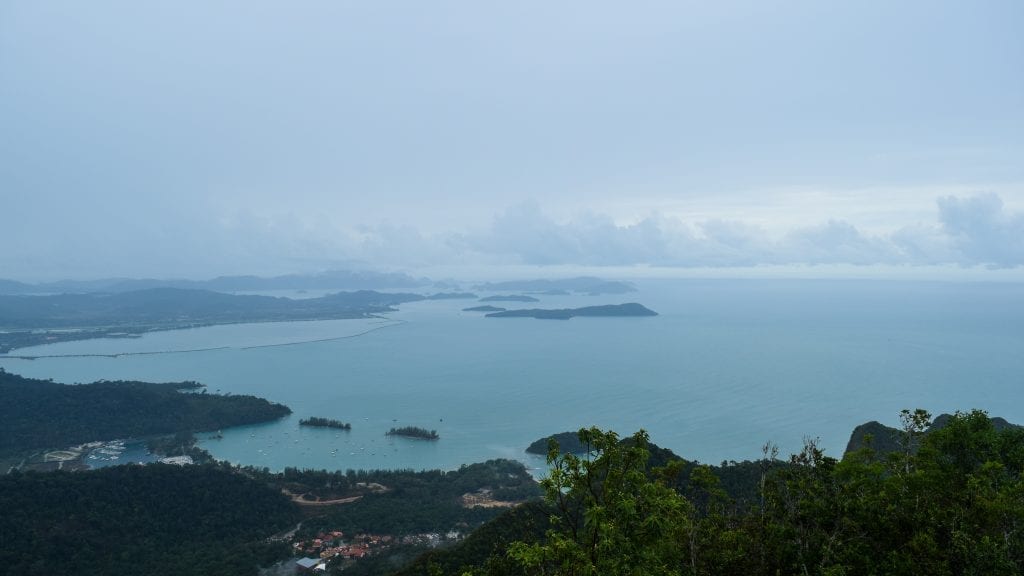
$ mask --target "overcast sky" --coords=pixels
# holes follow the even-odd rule
[[[6,1],[0,2],[0,277],[32,280],[113,276],[202,277],[239,273],[269,274],[351,266],[414,270],[459,266],[663,267],[669,269],[809,266],[914,269],[971,267],[985,275],[1024,265],[1024,1],[996,1],[510,2],[220,2]]]

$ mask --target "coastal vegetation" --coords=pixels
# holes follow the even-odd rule
[[[52,574],[256,574],[258,568],[293,556],[292,541],[308,541],[325,532],[342,531],[348,539],[357,534],[387,535],[395,540],[415,534],[464,534],[502,514],[509,507],[539,497],[540,488],[520,462],[494,460],[447,471],[338,471],[286,469],[281,473],[220,463],[180,467],[167,465],[118,466],[83,472],[13,473],[0,477],[0,557],[5,573],[33,575]],[[429,548],[424,545],[407,545],[376,553],[345,570],[352,574],[383,574],[404,565]]]
[[[592,428],[579,431],[579,441],[594,448],[588,457],[579,457],[552,446],[548,458],[551,471],[543,483],[548,520],[545,527],[544,515],[507,515],[496,520],[498,527],[488,529],[494,540],[474,544],[473,555],[459,549],[434,553],[401,574],[459,573],[476,575],[651,574],[680,575],[717,574],[773,575],[794,574],[829,576],[848,574],[985,574],[1010,576],[1024,573],[1024,443],[1024,429],[996,427],[985,412],[975,411],[950,415],[943,426],[925,433],[931,426],[930,414],[920,410],[903,412],[900,449],[880,456],[870,445],[848,453],[841,461],[828,456],[810,439],[799,453],[780,461],[770,443],[764,447],[764,459],[746,466],[749,498],[737,498],[710,466],[690,466],[677,458],[655,466],[646,433],[638,432],[624,442],[613,432]]]
[[[12,473],[0,477],[0,565],[3,573],[28,575],[70,574],[83,575],[144,574],[156,576],[189,575],[256,575],[259,567],[290,556],[290,547],[284,542],[268,540],[271,535],[294,526],[300,519],[299,508],[276,488],[263,481],[220,466],[180,466],[154,464],[143,466],[114,466],[86,472]]]
[[[351,430],[351,424],[337,420],[314,416],[309,418],[299,420],[299,426],[332,428],[342,430]]]
[[[219,464],[179,467],[160,465],[111,467],[89,472],[13,473],[0,477],[0,562],[14,573],[124,573],[127,565],[150,574],[253,574],[258,567],[291,554],[283,541],[268,538],[302,522],[294,537],[308,540],[327,530],[372,534],[473,533],[452,548],[428,550],[421,544],[402,545],[346,568],[353,574],[493,575],[572,574],[722,574],[835,576],[841,574],[968,574],[1019,575],[1024,569],[1024,430],[976,410],[935,418],[921,410],[903,412],[890,449],[877,450],[870,435],[839,460],[828,456],[810,439],[799,453],[782,460],[770,443],[759,460],[715,466],[686,461],[651,443],[643,430],[626,438],[593,427],[576,433],[579,456],[547,438],[549,472],[538,487],[521,463],[500,460],[465,466],[453,471],[323,471],[287,469],[282,473]],[[178,435],[167,443],[187,445],[188,435]],[[418,551],[427,553],[404,567]]]
[[[412,426],[408,426],[406,427],[392,428],[385,434],[387,435],[404,436],[405,437],[430,440],[436,440],[440,438],[436,430],[428,430],[423,428]]]
[[[356,533],[363,532],[400,535],[428,532],[464,531],[466,526],[477,526],[498,516],[505,507],[474,505],[465,496],[486,493],[491,501],[510,505],[541,496],[540,488],[520,462],[506,460],[491,460],[486,462],[467,465],[451,471],[431,470],[415,472],[410,470],[315,471],[287,468],[280,474],[269,474],[265,479],[279,484],[291,492],[318,500],[333,500],[355,496],[360,498],[342,506],[317,509],[316,514],[305,521],[299,535],[310,534],[327,529]]]
[[[151,383],[132,381],[101,381],[88,384],[66,385],[47,380],[25,378],[0,369],[0,436],[0,456],[47,448],[60,448],[87,442],[188,432],[208,431],[275,420],[290,413],[290,408],[254,396],[209,394],[201,384],[195,382]]]
[[[548,319],[567,320],[577,316],[594,317],[656,316],[657,313],[638,303],[625,303],[627,304],[591,306],[571,309],[530,309],[510,310],[486,314],[486,317],[502,318],[527,317],[538,319]]]

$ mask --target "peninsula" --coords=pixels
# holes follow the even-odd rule
[[[88,442],[141,437],[182,432],[214,431],[234,426],[272,421],[291,413],[290,408],[254,396],[209,394],[203,385],[196,382],[152,383],[133,381],[100,381],[89,384],[66,385],[47,380],[25,378],[0,369],[0,434],[0,456],[42,449],[54,449]]]
[[[638,303],[625,303],[627,304],[593,306],[571,309],[532,309],[510,310],[486,314],[486,317],[503,318],[526,317],[538,319],[546,319],[567,320],[577,316],[588,317],[628,317],[657,316],[657,313]]]
[[[365,290],[335,293],[316,298],[298,299],[253,295],[236,295],[203,290],[171,288],[155,288],[129,292],[22,296],[0,295],[0,354],[17,348],[73,340],[104,337],[133,337],[149,331],[178,329],[218,324],[363,318],[395,311],[398,304],[426,300],[426,296],[410,293],[387,293]]]

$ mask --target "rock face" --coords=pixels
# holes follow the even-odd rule
[[[898,439],[901,432],[895,428],[886,426],[876,421],[871,421],[855,427],[846,448],[844,455],[862,448],[868,446],[868,437],[870,436],[870,445],[879,455],[900,450]]]
[[[849,453],[868,446],[867,440],[870,436],[870,446],[876,453],[879,458],[883,458],[886,454],[902,450],[900,439],[903,432],[897,428],[887,426],[875,421],[871,421],[856,427],[853,431],[843,456]],[[925,434],[938,430],[946,426],[953,416],[949,414],[941,414],[933,419],[932,423],[925,432]],[[1022,428],[1022,426],[1011,423],[1000,417],[992,417],[991,422],[996,430],[1002,430],[1012,428]]]
[[[583,454],[587,452],[587,449],[579,440],[577,432],[567,431],[539,439],[530,444],[530,446],[525,451],[532,454],[547,455],[549,440],[554,439],[559,445],[559,451],[563,453],[578,454]]]

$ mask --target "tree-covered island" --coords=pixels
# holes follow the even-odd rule
[[[427,430],[423,428],[412,426],[406,427],[392,428],[385,434],[389,436],[401,436],[420,439],[431,440],[438,440],[439,436],[436,430]]]
[[[807,440],[802,451],[782,461],[770,442],[764,446],[764,459],[718,467],[686,462],[650,444],[644,431],[623,439],[613,432],[595,428],[580,430],[578,442],[592,448],[589,454],[579,457],[553,446],[548,455],[549,472],[541,482],[546,498],[535,514],[527,506],[508,512],[454,548],[433,551],[397,574],[403,576],[445,574],[468,576],[570,576],[616,574],[675,576],[731,575],[774,576],[781,574],[813,576],[866,575],[916,576],[920,574],[1017,576],[1024,573],[1024,475],[1024,429],[999,426],[982,411],[958,412],[934,426],[925,410],[903,412],[895,451],[879,453],[871,445],[848,452],[842,460],[826,456],[813,440]],[[729,481],[726,473],[741,473]]]
[[[317,427],[332,428],[346,431],[351,430],[351,424],[337,420],[314,416],[309,418],[299,420],[299,426]]]

